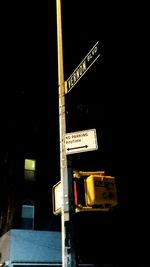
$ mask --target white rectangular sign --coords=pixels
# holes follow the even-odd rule
[[[94,63],[98,58],[100,56],[99,47],[99,40],[92,48],[84,58],[82,61],[70,76],[67,80],[66,83],[66,91],[69,92],[87,71]]]
[[[88,129],[90,130],[86,130],[75,132],[67,133],[65,136],[65,148],[66,154],[72,154],[76,153],[85,152],[93,150],[97,150],[98,148],[97,140],[96,131],[95,129]]]

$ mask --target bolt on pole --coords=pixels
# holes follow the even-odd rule
[[[75,247],[73,235],[74,235],[73,226],[73,218],[72,220],[73,208],[72,202],[73,204],[73,180],[72,182],[73,177],[71,171],[70,161],[67,160],[67,156],[65,150],[65,142],[64,142],[66,131],[66,123],[65,100],[65,83],[64,78],[63,55],[62,32],[61,7],[61,0],[56,0],[56,7],[57,29],[57,42],[58,76],[58,83],[59,105],[59,130],[60,152],[60,171],[62,190],[62,196],[61,219],[61,226],[62,248],[62,267],[77,267],[75,251]]]

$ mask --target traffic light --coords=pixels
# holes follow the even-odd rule
[[[89,172],[85,172],[74,170],[73,179],[74,179],[73,183],[74,189],[74,198],[75,212],[94,211],[107,211],[114,207],[118,203],[117,200],[117,192],[116,188],[115,177],[110,176],[106,176],[104,171]],[[62,196],[61,182],[60,181],[55,185],[54,185],[52,190],[53,200],[53,213],[56,215],[61,214]]]
[[[78,196],[78,202],[76,206],[76,212],[87,211],[107,211],[109,210],[116,205],[117,205],[117,192],[116,188],[115,177],[110,176],[106,176],[104,171],[88,172],[86,172],[74,171],[74,177],[76,181],[77,192],[76,193]],[[81,182],[79,183],[80,180],[82,180],[82,189],[81,186]],[[82,201],[80,195],[84,196],[84,199],[82,196]],[[81,193],[82,190],[82,194]]]
[[[86,206],[95,207],[101,206],[102,205],[106,207],[110,207],[116,205],[117,203],[117,198],[115,182],[115,178],[110,176],[90,175],[90,176],[86,178],[84,182],[85,186],[85,196]]]

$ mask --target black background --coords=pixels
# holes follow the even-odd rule
[[[113,213],[103,214],[83,215],[88,217],[80,222],[80,229],[85,229],[82,233],[81,243],[88,244],[88,238],[93,241],[86,248],[86,254],[90,253],[91,248],[96,236],[98,241],[97,255],[101,249],[103,257],[116,261],[132,258],[135,262],[138,258],[142,262],[149,261],[147,248],[145,244],[149,242],[149,227],[148,214],[149,193],[146,169],[146,163],[143,163],[143,153],[141,148],[148,145],[144,143],[146,132],[143,136],[143,116],[146,112],[142,97],[137,91],[134,84],[132,64],[132,49],[129,24],[126,14],[127,6],[107,3],[103,1],[66,1],[62,0],[62,9],[63,40],[64,62],[64,75],[66,80],[95,43],[99,40],[104,48],[101,56],[66,97],[67,123],[67,131],[73,131],[96,128],[99,147],[98,151],[78,154],[72,156],[73,167],[83,170],[105,170],[107,175],[116,176],[119,203]],[[13,155],[29,155],[37,158],[40,176],[44,177],[47,190],[59,179],[59,144],[57,74],[57,46],[56,23],[56,12],[55,1],[15,1],[1,4],[1,85],[0,96],[1,136],[0,140],[1,152],[1,159],[7,151]],[[45,199],[40,198],[41,206],[45,203]],[[59,218],[51,219],[58,223]]]

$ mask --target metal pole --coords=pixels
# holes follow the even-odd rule
[[[58,83],[59,105],[59,127],[60,149],[60,173],[61,177],[62,195],[62,201],[61,216],[62,250],[62,267],[77,267],[74,241],[73,237],[74,233],[73,228],[73,207],[74,209],[73,202],[73,190],[72,181],[73,179],[71,169],[70,162],[67,158],[65,151],[65,147],[64,141],[66,130],[66,125],[65,102],[65,84],[64,79],[63,56],[62,33],[61,7],[61,0],[56,0],[56,4],[57,26],[57,42],[58,64]]]

